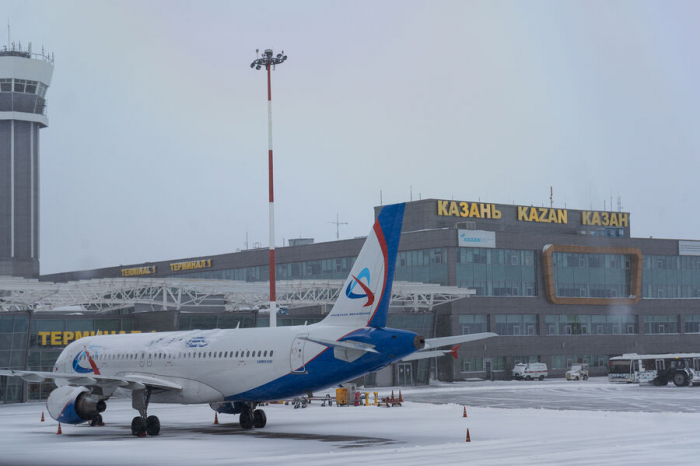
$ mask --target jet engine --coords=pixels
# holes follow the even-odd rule
[[[104,400],[90,396],[90,390],[85,387],[62,386],[51,392],[47,400],[47,408],[52,418],[57,421],[68,424],[79,424],[90,420],[95,416],[105,411],[106,405]]]

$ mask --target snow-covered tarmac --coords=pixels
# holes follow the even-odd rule
[[[57,423],[47,416],[44,423],[39,422],[44,404],[0,405],[0,464],[102,465],[139,464],[197,465],[202,464],[338,465],[358,463],[407,465],[454,464],[500,465],[505,464],[657,464],[668,463],[700,464],[700,388],[613,386],[602,378],[579,383],[552,379],[541,382],[481,382],[401,389],[405,402],[402,407],[322,407],[317,402],[302,410],[279,404],[266,407],[268,426],[261,430],[243,431],[238,424],[238,416],[220,415],[220,425],[213,425],[214,414],[208,406],[151,405],[148,413],[158,415],[162,425],[161,435],[153,438],[132,438],[129,425],[134,414],[128,399],[111,399],[104,414],[106,427],[62,426],[63,435],[56,435]],[[468,418],[463,417],[463,403],[467,406]],[[468,428],[472,442],[464,442]],[[381,389],[380,396],[386,396],[391,390]]]

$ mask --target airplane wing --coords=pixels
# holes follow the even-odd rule
[[[406,357],[400,360],[403,362],[435,357],[439,357],[447,355],[451,355],[457,360],[457,351],[461,343],[499,336],[495,333],[489,332],[472,334],[426,339],[425,348]],[[454,347],[448,350],[439,350],[432,349],[456,343]]]
[[[374,349],[372,345],[367,344],[348,340],[344,341],[334,341],[313,337],[307,337],[300,337],[302,339],[316,343],[326,346],[336,348],[336,347],[362,351],[365,352],[378,353],[378,351]]]
[[[452,345],[460,343],[464,343],[498,336],[498,334],[491,332],[485,332],[483,333],[469,334],[446,337],[434,338],[426,339],[425,349],[438,348],[443,346]]]
[[[139,374],[128,374],[116,376],[90,375],[83,375],[72,373],[46,372],[38,371],[11,370],[0,370],[0,376],[17,376],[29,382],[41,382],[48,379],[56,379],[66,381],[69,385],[76,386],[103,386],[114,385],[129,389],[136,389],[143,388],[147,386],[155,388],[171,390],[182,390],[181,386],[177,384],[161,378]]]

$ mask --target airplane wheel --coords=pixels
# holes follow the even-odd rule
[[[248,430],[252,428],[253,426],[253,419],[250,410],[246,409],[245,409],[241,412],[239,420],[240,424],[243,429]]]
[[[146,433],[150,436],[155,436],[159,435],[160,429],[160,423],[158,417],[152,415],[147,417],[146,422]]]
[[[253,420],[252,420],[254,428],[264,428],[266,425],[267,420],[266,415],[264,411],[260,409],[257,409],[253,411]]]
[[[131,425],[132,435],[138,437],[142,435],[146,432],[146,421],[142,416],[138,416],[133,419]]]
[[[96,414],[90,419],[89,424],[91,427],[98,426],[103,422],[102,416],[100,414]]]

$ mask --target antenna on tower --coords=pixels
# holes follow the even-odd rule
[[[554,187],[550,186],[550,208],[553,208],[553,188]]]
[[[339,222],[339,216],[337,213],[336,221],[334,222],[331,221],[326,223],[331,223],[336,224],[336,239],[339,240],[339,226],[342,225],[348,225],[348,223],[346,222]]]
[[[621,197],[618,192],[617,201],[618,212],[622,212],[622,204]]]

